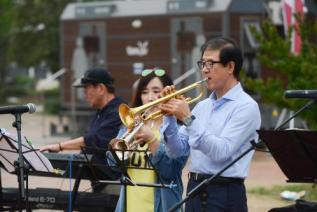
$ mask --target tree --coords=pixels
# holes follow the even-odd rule
[[[9,61],[15,61],[21,66],[27,67],[39,65],[44,60],[55,72],[59,67],[59,18],[66,4],[72,1],[68,0],[52,0],[48,1],[40,0],[26,0],[17,2],[12,9],[12,23],[10,32],[11,34],[9,41],[8,48],[9,48],[7,57]]]
[[[59,53],[60,51],[59,33],[60,16],[67,4],[71,2],[80,2],[77,0],[1,0],[0,3],[0,75],[1,82],[0,87],[0,102],[3,102],[5,95],[3,94],[5,85],[4,79],[6,79],[6,70],[10,63],[15,62],[18,66],[27,68],[31,66],[37,66],[44,61],[53,72],[60,69]],[[82,2],[95,1],[93,0],[82,0]]]
[[[3,0],[0,4],[0,75],[1,79],[0,90],[0,102],[4,102],[5,98],[5,87],[6,71],[10,63],[15,62],[18,66],[27,68],[31,66],[38,66],[43,60],[53,72],[59,69],[59,18],[64,8],[72,0]]]
[[[13,7],[12,1],[10,0],[3,0],[5,1],[1,1],[0,6],[0,55],[0,102],[4,102],[4,87],[5,81],[4,83],[5,75],[5,68],[7,63],[7,59],[6,55],[8,48],[8,40],[9,38],[8,33],[10,30],[10,28],[12,20],[11,8]]]
[[[271,22],[267,21],[262,24],[262,33],[257,33],[253,30],[260,43],[259,51],[257,56],[262,64],[276,72],[275,75],[267,79],[259,79],[257,80],[245,79],[245,83],[248,89],[260,94],[262,103],[273,104],[280,107],[286,107],[293,110],[299,109],[307,100],[291,100],[283,98],[285,89],[315,89],[317,84],[317,47],[316,43],[317,29],[317,23],[316,18],[312,19],[305,17],[305,20],[300,20],[298,16],[296,20],[300,21],[300,32],[302,40],[302,48],[300,54],[296,56],[290,52],[290,47],[291,43],[290,36],[291,32],[294,28],[290,30],[286,38],[280,36],[275,26]],[[302,114],[302,116],[310,125],[313,129],[317,127],[317,107],[313,107]]]

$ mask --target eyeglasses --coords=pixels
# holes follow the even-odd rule
[[[209,60],[205,61],[203,60],[199,60],[198,62],[197,60],[197,64],[200,70],[201,68],[201,70],[205,67],[208,69],[212,69],[214,64],[218,63],[222,63],[221,61],[217,61]]]
[[[142,71],[141,76],[144,77],[152,73],[153,71],[155,75],[159,77],[163,76],[165,74],[165,70],[163,69],[146,69]]]

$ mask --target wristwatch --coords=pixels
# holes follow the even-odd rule
[[[184,118],[183,123],[184,125],[188,127],[189,126],[190,126],[193,121],[196,117],[193,115],[189,116],[188,116]]]

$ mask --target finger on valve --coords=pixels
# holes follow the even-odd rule
[[[165,87],[164,87],[161,93],[162,98],[163,97],[170,94],[170,92],[171,94],[173,89],[172,86],[167,86]]]

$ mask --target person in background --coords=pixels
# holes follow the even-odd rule
[[[241,51],[231,39],[219,37],[208,41],[201,47],[201,58],[198,62],[198,66],[206,80],[207,89],[212,91],[211,95],[206,99],[198,103],[191,111],[186,101],[182,98],[174,98],[160,105],[160,109],[166,113],[163,119],[163,125],[160,132],[164,135],[165,141],[166,151],[170,157],[176,158],[185,155],[191,155],[191,162],[189,165],[189,180],[187,188],[188,193],[204,180],[216,174],[223,168],[239,156],[251,146],[250,141],[259,139],[256,131],[260,129],[261,121],[260,111],[258,105],[243,89],[239,81],[239,74],[242,66],[243,60]],[[186,212],[197,211],[210,211],[243,212],[247,212],[247,200],[244,180],[247,176],[253,152],[248,154],[229,168],[220,176],[213,179],[207,186],[203,187],[201,193],[188,201],[185,208]],[[167,86],[162,93],[163,96],[168,94],[174,92],[175,88],[171,86]],[[177,119],[183,122],[183,126],[179,128],[176,121]]]
[[[187,156],[184,156],[172,159],[167,156],[164,146],[163,137],[159,134],[159,129],[162,123],[162,117],[153,120],[149,120],[145,122],[143,127],[136,133],[134,142],[138,145],[137,150],[142,150],[145,152],[133,152],[129,155],[128,164],[128,173],[131,178],[132,182],[147,183],[152,184],[161,182],[153,169],[154,167],[157,171],[164,184],[176,183],[176,186],[171,188],[160,188],[136,186],[126,186],[126,196],[122,187],[116,210],[118,212],[125,211],[134,211],[153,212],[166,211],[170,208],[177,202],[181,200],[183,189],[181,177],[182,170],[187,160]],[[133,101],[131,107],[137,107],[148,103],[158,99],[163,87],[168,85],[172,85],[172,81],[163,69],[156,68],[154,69],[146,69],[142,72],[142,76],[139,80]],[[121,138],[126,131],[124,126],[120,131],[117,137]],[[147,115],[157,110],[155,106],[146,112]],[[149,158],[146,158],[145,151],[149,153]],[[127,210],[124,207],[126,201]]]
[[[84,75],[80,80],[79,84],[74,84],[74,87],[83,87],[84,89],[85,98],[92,108],[96,109],[96,113],[93,117],[88,130],[83,136],[53,144],[42,146],[39,151],[59,152],[66,150],[81,150],[83,147],[85,153],[93,155],[93,162],[107,165],[106,161],[104,160],[105,150],[108,146],[109,141],[116,136],[122,123],[118,113],[118,108],[120,104],[125,102],[122,98],[115,95],[114,80],[110,73],[101,68],[93,68],[86,71]],[[104,173],[109,175],[110,179],[114,179],[118,177],[118,174],[113,172],[110,168]],[[99,186],[93,182],[93,188],[95,192],[101,191],[104,186]]]

